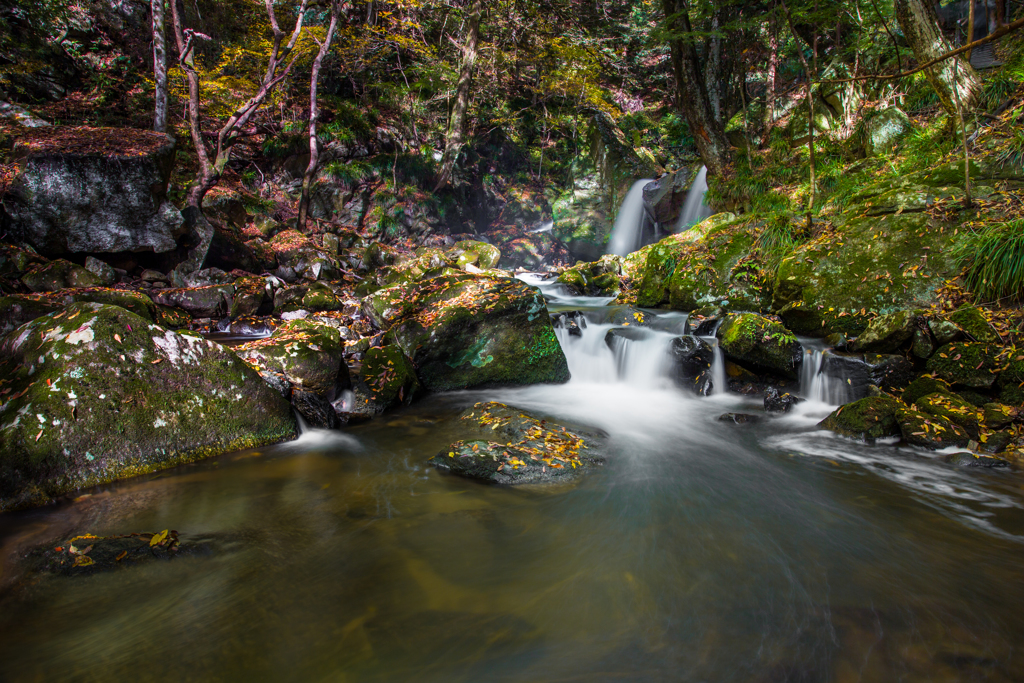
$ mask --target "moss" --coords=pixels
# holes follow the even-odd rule
[[[996,386],[999,392],[1000,402],[1015,406],[1024,405],[1024,355],[1018,355],[1014,350],[1014,356],[1007,364],[1005,368],[998,376]]]
[[[157,305],[154,318],[154,322],[163,327],[170,329],[175,329],[187,327],[191,322],[191,316],[185,311],[179,308],[170,306]]]
[[[303,389],[314,392],[332,401],[339,390],[350,385],[348,369],[344,359],[345,346],[337,329],[319,322],[303,320],[292,320],[276,329],[270,337],[254,340],[238,346],[233,349],[245,362],[260,370],[268,369],[282,373],[289,382]]]
[[[72,300],[78,302],[91,302],[116,306],[126,309],[150,322],[155,322],[156,306],[150,297],[140,292],[112,289],[98,288],[77,291],[72,296]]]
[[[1002,365],[1002,350],[996,345],[973,342],[956,342],[940,347],[927,362],[927,370],[934,375],[954,385],[978,389],[986,389],[992,386]]]
[[[952,228],[931,220],[926,213],[849,218],[836,228],[797,248],[781,262],[774,281],[773,309],[778,310],[786,325],[799,334],[822,336],[838,332],[857,335],[864,331],[872,317],[906,309],[925,308],[938,301],[936,291],[946,279],[955,275],[957,270],[951,256]]]
[[[782,325],[757,314],[732,314],[727,316],[717,333],[723,353],[731,360],[752,369],[764,370],[795,379],[797,375],[797,367],[802,359],[802,348],[794,335]]]
[[[983,313],[979,308],[971,306],[964,306],[948,316],[949,320],[957,325],[975,341],[994,344],[1003,342],[1001,337],[986,319]]]
[[[315,282],[308,288],[301,301],[301,305],[304,310],[315,312],[319,312],[339,310],[344,307],[344,303],[331,286],[326,283],[320,282]]]
[[[917,410],[928,415],[940,417],[959,426],[973,439],[978,439],[980,421],[979,410],[971,404],[956,396],[942,393],[935,393],[918,398],[915,403]]]
[[[35,504],[76,489],[133,476],[224,452],[229,449],[259,445],[294,437],[295,425],[288,404],[231,352],[203,339],[181,337],[119,307],[77,302],[60,312],[36,320],[6,336],[0,346],[0,381],[9,391],[0,411],[0,510]]]
[[[370,412],[381,412],[401,403],[409,404],[422,389],[415,375],[415,369],[406,355],[396,346],[372,347],[367,351],[358,375],[357,388],[357,396],[362,393],[361,401]]]
[[[953,422],[941,416],[903,407],[897,410],[896,415],[904,442],[916,446],[932,449],[940,449],[952,446],[957,447],[966,447],[971,439],[965,430]]]
[[[899,410],[906,410],[905,406],[895,399],[883,396],[875,396],[858,400],[841,407],[820,422],[818,426],[844,436],[870,441],[880,438],[898,436],[902,433],[896,415]]]
[[[852,346],[852,350],[879,353],[891,353],[896,351],[905,343],[911,339],[919,324],[923,325],[922,311],[916,310],[901,310],[880,316],[872,320],[865,331],[860,335]]]
[[[923,396],[931,394],[953,394],[952,390],[949,384],[943,380],[931,377],[925,376],[917,378],[913,381],[905,388],[901,397],[904,403],[908,405],[913,405],[917,400]]]

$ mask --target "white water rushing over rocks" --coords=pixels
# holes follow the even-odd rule
[[[557,330],[573,375],[568,383],[438,394],[344,431],[306,430],[297,442],[223,456],[89,491],[61,505],[0,517],[0,678],[7,680],[278,680],[370,682],[680,681],[687,683],[1024,680],[1024,583],[1024,509],[1018,473],[957,470],[929,451],[844,440],[814,426],[831,410],[831,390],[816,388],[819,350],[808,351],[803,392],[812,397],[783,418],[764,415],[761,398],[723,392],[725,363],[716,355],[713,395],[699,398],[669,381],[668,344],[688,329],[685,314],[657,311],[625,327],[629,312],[602,299],[574,297],[542,276],[522,276],[545,292],[552,312],[579,311],[588,322],[579,337]],[[572,484],[508,489],[441,474],[425,461],[467,434],[457,415],[476,402],[495,400],[608,435],[593,448],[607,463]],[[101,536],[175,529],[192,554],[87,576],[18,576],[35,552],[88,532]],[[610,351],[603,340],[613,326],[643,329]],[[717,419],[729,411],[761,417],[750,425]]]
[[[608,253],[625,256],[641,247],[640,241],[645,215],[645,210],[643,200],[643,187],[653,180],[643,179],[635,182],[626,195],[618,212],[614,226],[609,238]]]
[[[675,229],[676,233],[686,230],[708,217],[712,215],[712,209],[705,203],[705,197],[708,189],[707,178],[707,166],[701,166],[688,192]]]

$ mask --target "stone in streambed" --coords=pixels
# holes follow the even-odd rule
[[[21,282],[32,292],[52,292],[67,288],[95,287],[104,284],[101,278],[81,267],[63,259],[59,259],[36,267],[21,278]]]
[[[407,405],[422,393],[423,388],[416,377],[415,369],[408,357],[395,345],[383,347],[372,347],[367,350],[359,368],[354,374],[353,387],[354,402],[352,406],[346,406],[344,411],[358,415],[371,416],[382,413],[389,409],[403,404]]]
[[[228,315],[232,308],[234,289],[232,285],[224,284],[185,288],[153,290],[152,298],[156,304],[179,308],[187,312],[194,318],[220,318]]]
[[[995,457],[991,455],[979,454],[968,452],[958,452],[949,455],[944,458],[945,462],[961,467],[1001,468],[1002,467],[1008,467],[1010,463],[1002,458]]]
[[[829,377],[845,383],[848,387],[849,397],[854,400],[869,396],[873,391],[872,387],[890,391],[901,388],[912,381],[915,371],[913,363],[903,356],[892,354],[861,354],[837,352],[829,350],[822,356],[821,373]]]
[[[760,421],[760,417],[756,415],[739,413],[726,413],[718,416],[718,421],[725,422],[732,422],[735,424],[752,424]]]
[[[978,409],[958,396],[940,393],[934,393],[919,398],[914,402],[914,407],[925,414],[942,418],[951,422],[962,428],[969,437],[975,440],[979,439],[980,421]]]
[[[940,347],[928,361],[926,367],[931,374],[948,382],[953,385],[976,389],[988,389],[994,384],[1000,365],[1000,359],[1003,349],[997,345],[978,342],[956,342]]]
[[[364,299],[363,308],[382,329],[387,329],[386,341],[396,344],[414,362],[420,382],[430,391],[444,391],[483,386],[519,385],[569,381],[568,366],[552,327],[546,304],[540,291],[518,280],[481,275],[460,274],[442,276],[415,283],[387,287]]]
[[[851,350],[858,352],[889,353],[897,351],[901,346],[912,338],[916,330],[924,326],[924,321],[920,311],[902,310],[877,317],[870,322],[867,328],[851,345]]]
[[[698,337],[690,335],[686,335],[672,339],[669,350],[672,361],[672,377],[679,386],[692,391],[702,396],[708,396],[714,389],[723,393],[727,387],[714,387],[712,379],[712,367],[714,359],[714,351],[708,343]]]
[[[764,409],[766,413],[773,414],[782,414],[790,412],[793,407],[804,400],[787,392],[781,394],[776,387],[769,387],[765,390],[764,403]]]
[[[820,422],[818,426],[844,436],[869,441],[881,438],[892,437],[901,435],[899,422],[896,417],[897,411],[906,407],[895,399],[883,396],[874,396],[861,399],[840,407]]]
[[[717,337],[725,357],[752,370],[768,372],[792,379],[797,379],[797,372],[803,356],[802,348],[794,335],[782,325],[757,314],[731,314],[726,316],[724,321],[717,331]]]
[[[974,341],[985,343],[997,344],[1002,343],[1002,338],[985,317],[981,309],[973,306],[963,306],[948,316],[949,320],[954,323]]]
[[[18,327],[35,319],[60,310],[62,306],[41,295],[33,294],[29,295],[13,294],[8,296],[0,297],[0,334],[5,334]]]
[[[572,430],[500,403],[479,403],[461,415],[461,421],[479,438],[455,442],[428,461],[439,469],[464,477],[505,485],[552,483],[573,479],[603,462],[601,458],[585,453],[596,444],[599,436],[580,429]]]
[[[78,302],[57,313],[33,320],[5,336],[0,344],[0,381],[8,391],[0,408],[0,510],[39,505],[74,490],[153,471],[225,452],[295,438],[295,423],[288,404],[235,355],[215,343],[165,330],[120,307]]]
[[[943,417],[902,406],[896,410],[896,417],[903,440],[907,444],[936,450],[952,446],[959,447],[967,447],[972,438],[959,426]]]

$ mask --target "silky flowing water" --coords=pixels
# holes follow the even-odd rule
[[[603,344],[607,315],[603,300],[571,299],[546,286],[553,310],[586,310],[590,322],[580,339],[558,331],[575,378],[565,385],[443,394],[344,432],[308,432],[295,443],[228,455],[88,492],[74,502],[0,517],[4,581],[0,601],[0,681],[217,681],[1018,681],[1024,679],[1024,477],[1016,472],[958,470],[927,451],[855,443],[815,429],[830,406],[809,400],[794,414],[745,426],[718,421],[720,413],[758,410],[757,401],[719,392],[702,399],[684,393],[666,381],[660,347],[686,326],[684,316],[660,313],[648,338],[615,357]],[[568,486],[504,489],[437,473],[425,460],[462,435],[456,415],[481,400],[494,400],[604,429],[606,466]],[[104,535],[168,529],[209,542],[210,552],[76,579],[25,573],[20,558],[28,549],[87,532]]]

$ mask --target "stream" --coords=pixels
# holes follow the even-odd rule
[[[224,456],[95,489],[61,505],[0,516],[0,681],[598,681],[1024,681],[1024,479],[1018,472],[959,470],[931,452],[887,444],[863,445],[817,429],[836,390],[812,389],[813,371],[803,380],[808,399],[788,415],[741,425],[717,420],[726,412],[761,413],[761,400],[717,391],[705,399],[683,392],[666,379],[668,341],[686,328],[685,315],[657,310],[647,338],[608,350],[607,300],[569,296],[535,276],[523,278],[545,290],[551,311],[581,310],[589,320],[581,338],[557,329],[573,378],[568,384],[441,394],[342,432],[307,430],[297,442]],[[462,436],[456,417],[467,406],[489,399],[604,430],[606,466],[567,486],[502,489],[439,473],[425,460]],[[211,551],[80,578],[20,574],[19,558],[27,549],[87,532],[102,535],[176,529],[183,539],[205,539]]]

